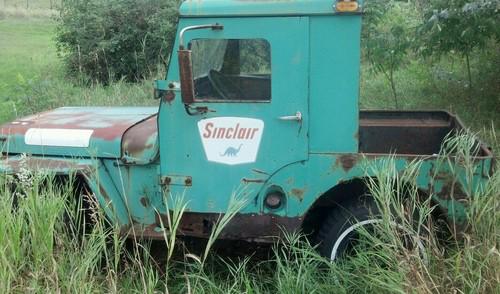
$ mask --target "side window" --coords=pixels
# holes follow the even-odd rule
[[[190,46],[192,51],[193,73],[195,89],[195,99],[202,101],[213,101],[250,102],[254,101],[259,102],[271,100],[271,50],[269,42],[263,39],[195,39],[190,42]]]

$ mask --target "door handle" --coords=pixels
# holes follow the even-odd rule
[[[295,115],[289,116],[281,116],[277,119],[288,121],[296,121],[301,122],[302,120],[302,115],[300,111],[297,111]]]

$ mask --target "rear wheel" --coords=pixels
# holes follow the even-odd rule
[[[354,254],[355,248],[359,243],[361,235],[360,231],[364,230],[370,234],[375,232],[375,226],[383,221],[375,202],[372,197],[368,195],[364,195],[358,199],[347,202],[345,205],[335,207],[329,214],[319,230],[318,235],[319,250],[320,254],[334,261],[344,256]],[[406,247],[418,247],[419,252],[424,259],[426,259],[424,248],[420,238],[414,238],[413,233],[403,226],[394,222],[390,224],[399,230],[405,241],[404,243]]]

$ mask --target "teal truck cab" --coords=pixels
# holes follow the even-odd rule
[[[273,241],[285,231],[302,230],[322,239],[321,253],[333,259],[342,242],[348,242],[344,226],[332,224],[332,218],[341,223],[339,208],[354,207],[359,195],[366,192],[364,179],[373,175],[361,166],[360,161],[376,162],[394,156],[398,169],[403,170],[413,159],[422,159],[416,187],[429,195],[449,215],[460,214],[464,206],[462,193],[445,168],[439,171],[436,163],[442,142],[448,133],[462,129],[462,125],[456,117],[444,111],[360,111],[358,107],[362,1],[331,0],[249,1],[237,0],[195,0],[182,2],[174,50],[165,80],[155,81],[155,96],[159,102],[159,107],[64,107],[18,119],[2,126],[0,133],[0,169],[3,174],[15,174],[24,168],[50,171],[62,176],[75,173],[78,179],[97,200],[111,222],[120,226],[123,232],[149,238],[163,238],[163,225],[175,198],[182,194],[188,206],[176,233],[185,236],[208,237],[214,222],[226,211],[235,191],[248,200],[221,234],[219,238],[267,242]],[[480,151],[474,159],[474,181],[478,183],[487,178],[493,166],[491,152],[478,141]]]

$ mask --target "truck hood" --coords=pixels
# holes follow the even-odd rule
[[[122,156],[121,144],[124,133],[135,125],[156,115],[158,108],[154,107],[63,107],[15,120],[0,127],[0,151],[12,154],[49,155],[79,157],[100,157],[117,158]]]

